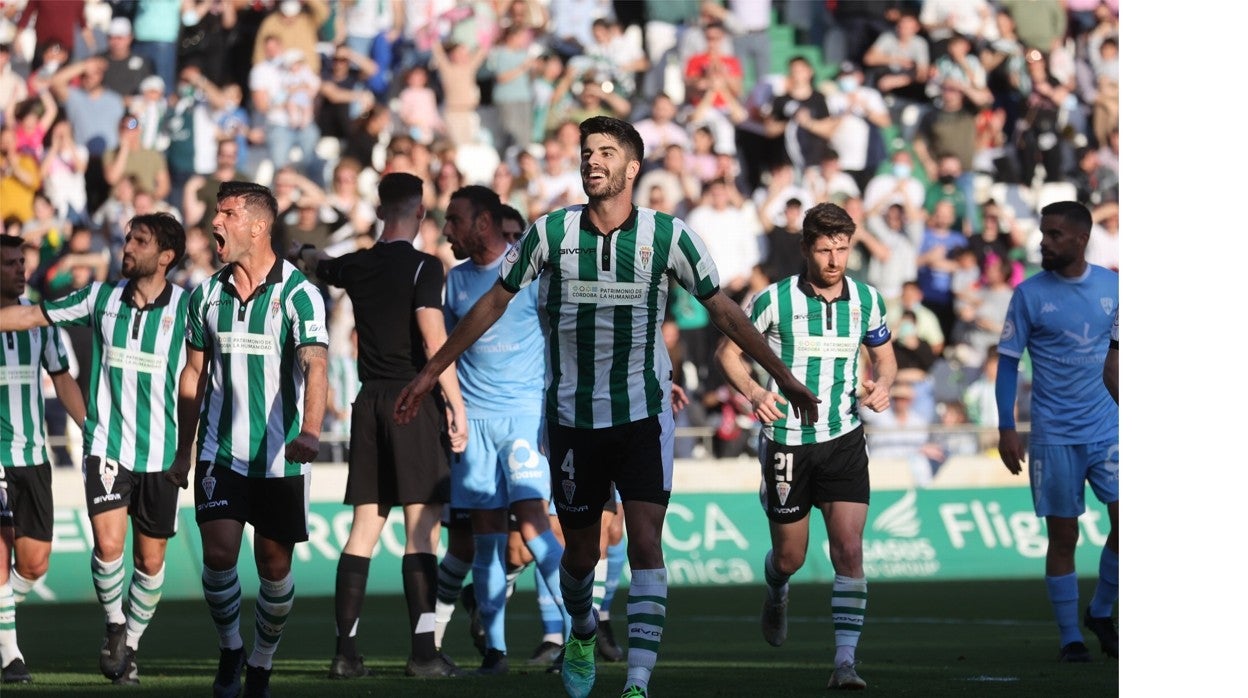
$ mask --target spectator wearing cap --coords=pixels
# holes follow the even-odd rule
[[[166,86],[162,78],[157,75],[149,75],[139,83],[138,95],[129,102],[129,113],[139,117],[140,127],[140,140],[144,148],[156,150],[163,149],[164,144],[161,138],[163,123],[170,104],[166,96]]]
[[[105,85],[122,96],[128,106],[132,106],[140,90],[140,86],[144,79],[155,74],[151,63],[133,50],[134,44],[131,21],[124,17],[114,17],[108,25],[107,33],[107,49],[100,54],[107,62],[104,78]]]
[[[103,79],[108,62],[101,56],[93,56],[60,68],[50,81],[50,89],[60,103],[78,141],[87,147],[89,158],[86,176],[88,199],[88,212],[93,213],[103,201],[110,188],[104,177],[102,158],[105,152],[116,148],[118,143],[118,124],[127,110],[122,96],[104,84]],[[71,84],[76,80],[80,80],[76,87]]]
[[[137,2],[133,22],[134,53],[143,57],[151,64],[153,72],[161,77],[167,85],[174,83],[178,64],[177,45],[182,25],[181,15],[182,3],[170,1],[147,1]]]
[[[170,192],[170,176],[163,153],[153,149],[143,147],[141,139],[140,121],[137,116],[127,114],[118,121],[118,144],[116,148],[106,152],[103,158],[105,179],[110,186],[114,186],[125,177],[132,175],[136,178],[138,186],[141,190],[150,192],[159,199],[164,199]]]

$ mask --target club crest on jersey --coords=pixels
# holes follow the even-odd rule
[[[787,482],[778,482],[776,486],[776,490],[779,497],[779,502],[781,506],[785,506],[787,502],[787,497],[789,496],[791,489],[791,485]]]
[[[576,488],[575,482],[571,480],[562,480],[562,486],[566,500],[569,504],[573,502],[574,495]]]
[[[279,314],[281,306],[279,299],[274,299],[271,304],[270,309],[271,315],[275,317]]]
[[[519,245],[518,243],[512,246],[508,251],[506,255],[506,261],[510,264],[515,264],[520,255]]]
[[[1109,315],[1113,313],[1113,308],[1114,302],[1112,298],[1106,297],[1102,297],[1100,300],[1101,307],[1106,314]]]
[[[208,500],[212,500],[215,487],[217,481],[215,477],[211,475],[206,475],[201,481],[201,486]]]
[[[849,323],[851,327],[858,327],[861,322],[861,306],[854,305],[850,310],[850,318]]]
[[[103,459],[100,466],[100,479],[106,493],[111,494],[116,480],[117,464]]]
[[[652,246],[644,245],[639,247],[638,253],[641,267],[647,269],[649,268],[653,250]]]
[[[159,331],[163,334],[163,333],[167,333],[171,330],[173,323],[173,317],[169,316],[166,316],[162,318]]]

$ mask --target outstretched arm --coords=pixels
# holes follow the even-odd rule
[[[792,405],[804,424],[814,423],[818,418],[818,398],[794,376],[788,367],[771,351],[763,337],[751,323],[740,307],[721,291],[717,291],[712,297],[702,301],[715,325],[746,354],[771,375],[784,395]]]
[[[514,293],[505,288],[500,281],[478,300],[471,309],[457,325],[444,344],[429,359],[425,367],[401,392],[395,406],[395,421],[404,425],[414,417],[420,402],[440,381],[441,374],[504,313]]]

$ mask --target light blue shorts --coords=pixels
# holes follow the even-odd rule
[[[1035,514],[1041,517],[1053,516],[1076,519],[1085,512],[1085,482],[1090,485],[1096,498],[1103,503],[1117,502],[1119,498],[1119,444],[1117,439],[1090,444],[1068,445],[1032,445],[1029,450],[1028,463]]]
[[[505,509],[513,502],[537,499],[550,500],[550,475],[547,457],[539,449],[543,419],[538,415],[529,416],[485,419],[469,419],[469,438],[465,453],[453,455],[451,471],[451,507],[467,509]]]

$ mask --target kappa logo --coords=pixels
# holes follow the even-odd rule
[[[573,501],[576,488],[575,482],[571,480],[562,480],[562,486],[566,501],[570,503]]]
[[[1041,308],[1041,314],[1045,314],[1054,312],[1058,312],[1057,306],[1051,302],[1045,302]]]
[[[539,462],[539,456],[537,451],[524,439],[519,439],[514,442],[508,456],[508,463],[509,469],[513,474],[520,470],[535,468]]]
[[[207,474],[201,481],[201,486],[207,499],[212,500],[216,484],[216,477]]]
[[[787,482],[778,482],[776,485],[776,490],[779,497],[779,502],[781,506],[785,506],[787,503],[787,499],[791,491],[791,485]]]

